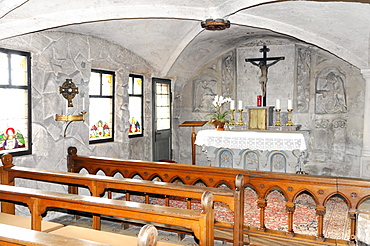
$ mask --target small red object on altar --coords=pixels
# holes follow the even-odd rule
[[[257,106],[260,107],[262,106],[262,97],[263,96],[259,95],[257,97]]]

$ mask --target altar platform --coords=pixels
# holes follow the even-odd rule
[[[302,158],[303,154],[307,149],[306,139],[308,138],[308,131],[288,131],[250,130],[238,131],[232,130],[228,131],[206,130],[202,130],[198,132],[195,144],[202,147],[202,149],[206,154],[209,162],[211,166],[216,166],[232,168],[251,169],[256,170],[294,173],[302,169]]]

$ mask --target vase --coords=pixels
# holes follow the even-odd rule
[[[216,130],[223,131],[224,129],[224,128],[226,121],[224,120],[214,120],[212,124],[213,124]]]

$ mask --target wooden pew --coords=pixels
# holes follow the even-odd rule
[[[11,155],[3,155],[2,160],[4,166],[1,168],[2,178],[2,184],[13,185],[15,178],[22,178],[74,185],[88,187],[93,196],[100,196],[107,190],[120,190],[140,192],[170,196],[185,197],[185,198],[200,199],[203,193],[207,191],[212,193],[215,201],[226,203],[235,214],[235,220],[233,224],[229,223],[220,223],[224,228],[227,227],[228,233],[219,233],[222,234],[216,238],[234,242],[234,245],[243,245],[242,228],[244,210],[243,209],[243,176],[237,175],[234,179],[234,190],[223,189],[176,184],[141,180],[131,179],[121,179],[109,177],[93,175],[89,175],[41,170],[31,168],[19,167],[13,165]],[[94,216],[93,221],[93,229],[100,229],[100,216]],[[9,213],[14,213],[14,205],[5,205],[3,210]],[[72,187],[72,193],[77,193],[77,187]],[[70,148],[69,153],[73,153],[74,148]],[[188,208],[190,208],[190,202],[188,202]]]
[[[27,245],[38,246],[59,246],[63,245],[84,246],[109,246],[106,244],[90,241],[74,238],[51,234],[44,232],[37,231],[9,225],[4,224],[0,224],[0,245],[5,246],[23,246]]]
[[[98,233],[94,230],[80,227],[81,228],[67,226],[62,229],[58,229],[49,233],[32,230],[10,225],[0,223],[0,245],[5,246],[18,246],[22,245],[43,246],[59,246],[63,245],[78,246],[111,246],[115,244],[109,244],[96,242],[90,237],[91,233],[95,235],[95,238],[105,236],[110,238],[114,237],[115,233],[105,232],[105,235],[101,235],[102,231]],[[120,241],[114,243],[121,246],[124,240],[125,245],[140,246],[175,246],[174,244],[163,242],[157,243],[158,235],[157,229],[151,225],[146,225],[140,229],[138,237],[122,235],[117,234]],[[83,234],[87,234],[85,239],[80,238]],[[73,233],[80,233],[74,237]]]
[[[121,173],[126,178],[132,178],[137,175],[146,180],[150,180],[157,177],[163,181],[170,183],[179,179],[185,184],[192,185],[199,181],[203,182],[207,187],[217,187],[221,182],[234,189],[234,176],[240,174],[244,176],[244,187],[251,187],[256,193],[258,197],[257,205],[260,210],[260,226],[256,227],[244,226],[244,242],[260,245],[274,245],[344,245],[353,244],[356,237],[357,209],[361,202],[370,195],[370,180],[336,177],[331,177],[268,172],[239,169],[224,168],[220,167],[198,166],[183,164],[162,163],[158,162],[82,156],[77,155],[77,150],[73,147],[69,148],[68,164],[68,171],[77,173],[84,169],[90,174],[95,174],[100,170],[108,176],[113,176],[117,173]],[[341,195],[349,207],[349,217],[351,221],[351,237],[347,240],[325,238],[323,233],[324,225],[325,205],[327,200],[334,195]],[[316,202],[318,222],[317,236],[310,236],[295,233],[293,229],[295,208],[294,199],[303,192],[310,194]],[[287,200],[286,209],[288,216],[288,231],[275,231],[265,227],[265,209],[267,205],[267,195],[274,189],[280,190]],[[221,232],[229,230],[227,226],[222,227],[215,223],[215,237],[217,238],[218,229]]]
[[[14,246],[23,245],[40,245],[44,246],[48,245],[53,246],[67,245],[82,246],[109,246],[106,244],[98,243],[96,242],[83,240],[75,238],[67,237],[56,235],[48,234],[50,233],[36,231],[14,226],[4,224],[0,224],[0,245],[5,246],[16,245]]]
[[[2,201],[15,202],[27,205],[31,212],[32,230],[41,231],[41,225],[42,215],[50,208],[57,208],[83,212],[98,215],[105,215],[142,220],[185,227],[192,230],[199,240],[199,244],[205,246],[210,246],[214,245],[213,228],[213,195],[209,192],[205,192],[202,197],[202,211],[189,210],[153,205],[124,201],[119,201],[110,199],[53,192],[41,191],[41,190],[5,185],[0,185],[0,197]]]

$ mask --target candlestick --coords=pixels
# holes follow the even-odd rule
[[[289,99],[288,102],[288,110],[293,109],[292,102],[293,101]]]
[[[230,110],[234,110],[235,112],[235,102],[236,101],[232,100],[230,102]]]
[[[293,109],[289,109],[287,110],[288,112],[288,121],[286,125],[287,126],[294,126],[294,125],[292,121],[292,113]]]
[[[229,125],[236,125],[235,120],[234,122],[234,117],[235,109],[231,109],[230,112],[231,110],[231,119],[229,123]]]
[[[276,121],[274,125],[275,126],[281,126],[280,117],[280,115],[281,109],[275,109],[276,111]]]
[[[239,123],[238,121],[237,125],[244,125],[243,118],[242,120],[242,115],[243,109],[240,109],[238,110],[240,115],[239,118]]]
[[[281,109],[280,100],[281,99],[276,99],[276,107],[275,105],[276,110]]]
[[[243,100],[239,100],[238,105],[238,110],[243,110],[242,101]]]

